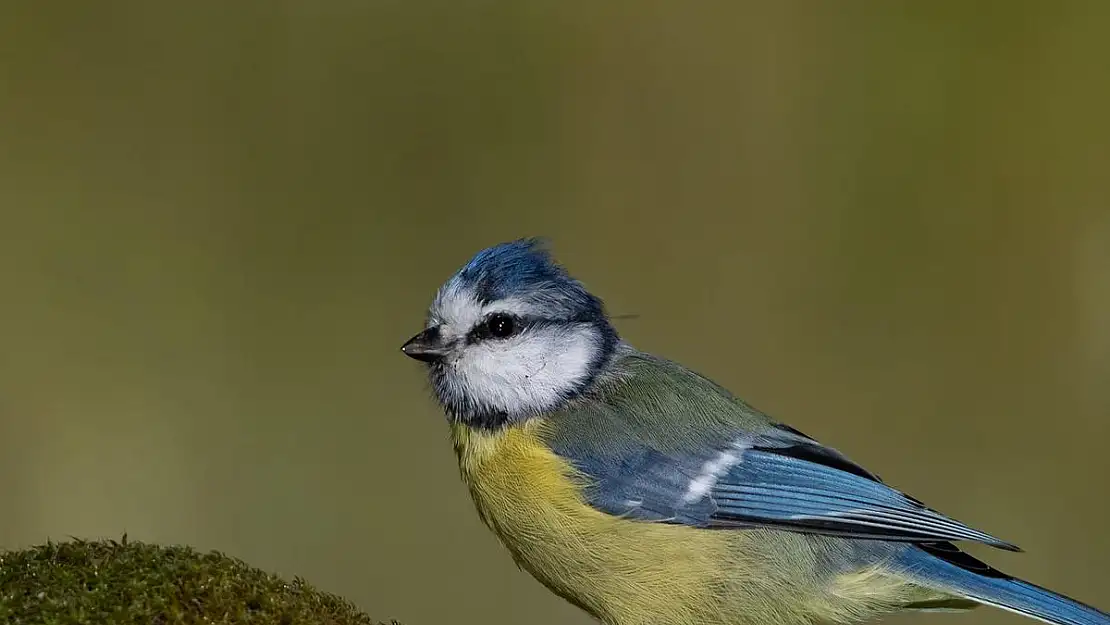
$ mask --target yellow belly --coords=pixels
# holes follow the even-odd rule
[[[834,577],[820,574],[820,568],[805,547],[806,537],[785,532],[708,530],[679,525],[626,520],[594,510],[581,499],[582,476],[543,445],[537,435],[544,422],[537,420],[493,434],[453,425],[453,436],[463,478],[469,488],[482,519],[510,551],[517,563],[553,591],[610,625],[788,625],[820,621],[849,622],[894,609],[909,602],[945,596],[910,585],[876,566]]]
[[[724,534],[675,525],[636,522],[607,515],[588,507],[580,496],[579,478],[568,464],[538,443],[535,432],[542,424],[538,420],[494,435],[455,425],[453,432],[463,478],[470,490],[482,518],[512,553],[515,560],[547,587],[607,623],[629,625],[644,622],[648,614],[652,623],[726,623],[719,611],[721,602],[709,595],[727,590],[713,572],[721,565],[709,555],[724,551]]]

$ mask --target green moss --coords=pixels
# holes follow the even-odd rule
[[[47,544],[20,551],[0,552],[0,623],[20,625],[132,624],[170,624],[203,623],[270,625],[376,625],[374,621],[344,599],[316,590],[299,578],[288,581],[216,552],[201,553],[188,547],[171,547],[130,542],[125,535],[122,541],[76,541]]]

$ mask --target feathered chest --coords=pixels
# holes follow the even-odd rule
[[[712,555],[721,551],[724,536],[679,525],[640,522],[612,516],[587,505],[582,495],[583,478],[571,466],[542,443],[542,422],[538,421],[492,434],[454,425],[453,436],[462,476],[484,521],[510,551],[518,564],[555,592],[608,623],[628,623],[633,613],[675,616],[657,622],[687,622],[688,611],[699,612],[712,604],[698,600],[709,588],[720,587],[714,581],[718,567]]]
[[[483,521],[504,540],[516,537],[537,537],[539,531],[563,533],[582,531],[584,516],[598,514],[585,506],[580,495],[580,483],[576,480],[573,468],[544,445],[538,435],[541,424],[538,420],[522,426],[493,432],[472,429],[461,425],[453,425],[453,437],[462,477],[470,491]]]

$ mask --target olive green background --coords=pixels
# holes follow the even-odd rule
[[[1110,404],[1110,3],[766,3],[342,2],[9,2],[0,4],[0,547],[21,547],[51,538],[115,536],[215,548],[351,598],[378,618],[397,617],[409,625],[449,623],[585,624],[589,620],[519,571],[473,513],[420,367],[397,350],[422,322],[434,289],[476,250],[532,233],[551,236],[557,256],[607,302],[627,340],[708,374],[758,406],[844,452],[940,510],[1025,547],[1027,554],[985,553],[1002,568],[1110,609],[1110,541],[1107,537]],[[915,615],[898,622],[1017,623],[1020,617],[983,609],[973,616]]]

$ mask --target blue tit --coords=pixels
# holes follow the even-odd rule
[[[553,591],[608,625],[789,625],[820,622],[850,623],[901,610],[964,610],[985,604],[1058,625],[1110,625],[1109,614],[999,571],[958,549],[954,541],[973,541],[1016,552],[1013,545],[950,518],[886,484],[841,453],[755,409],[714,382],[678,364],[637,350],[619,338],[600,301],[552,259],[542,242],[530,238],[498,245],[478,253],[437,291],[423,330],[402,346],[403,353],[426,364],[432,387],[448,418],[462,477],[481,517],[520,566]]]

